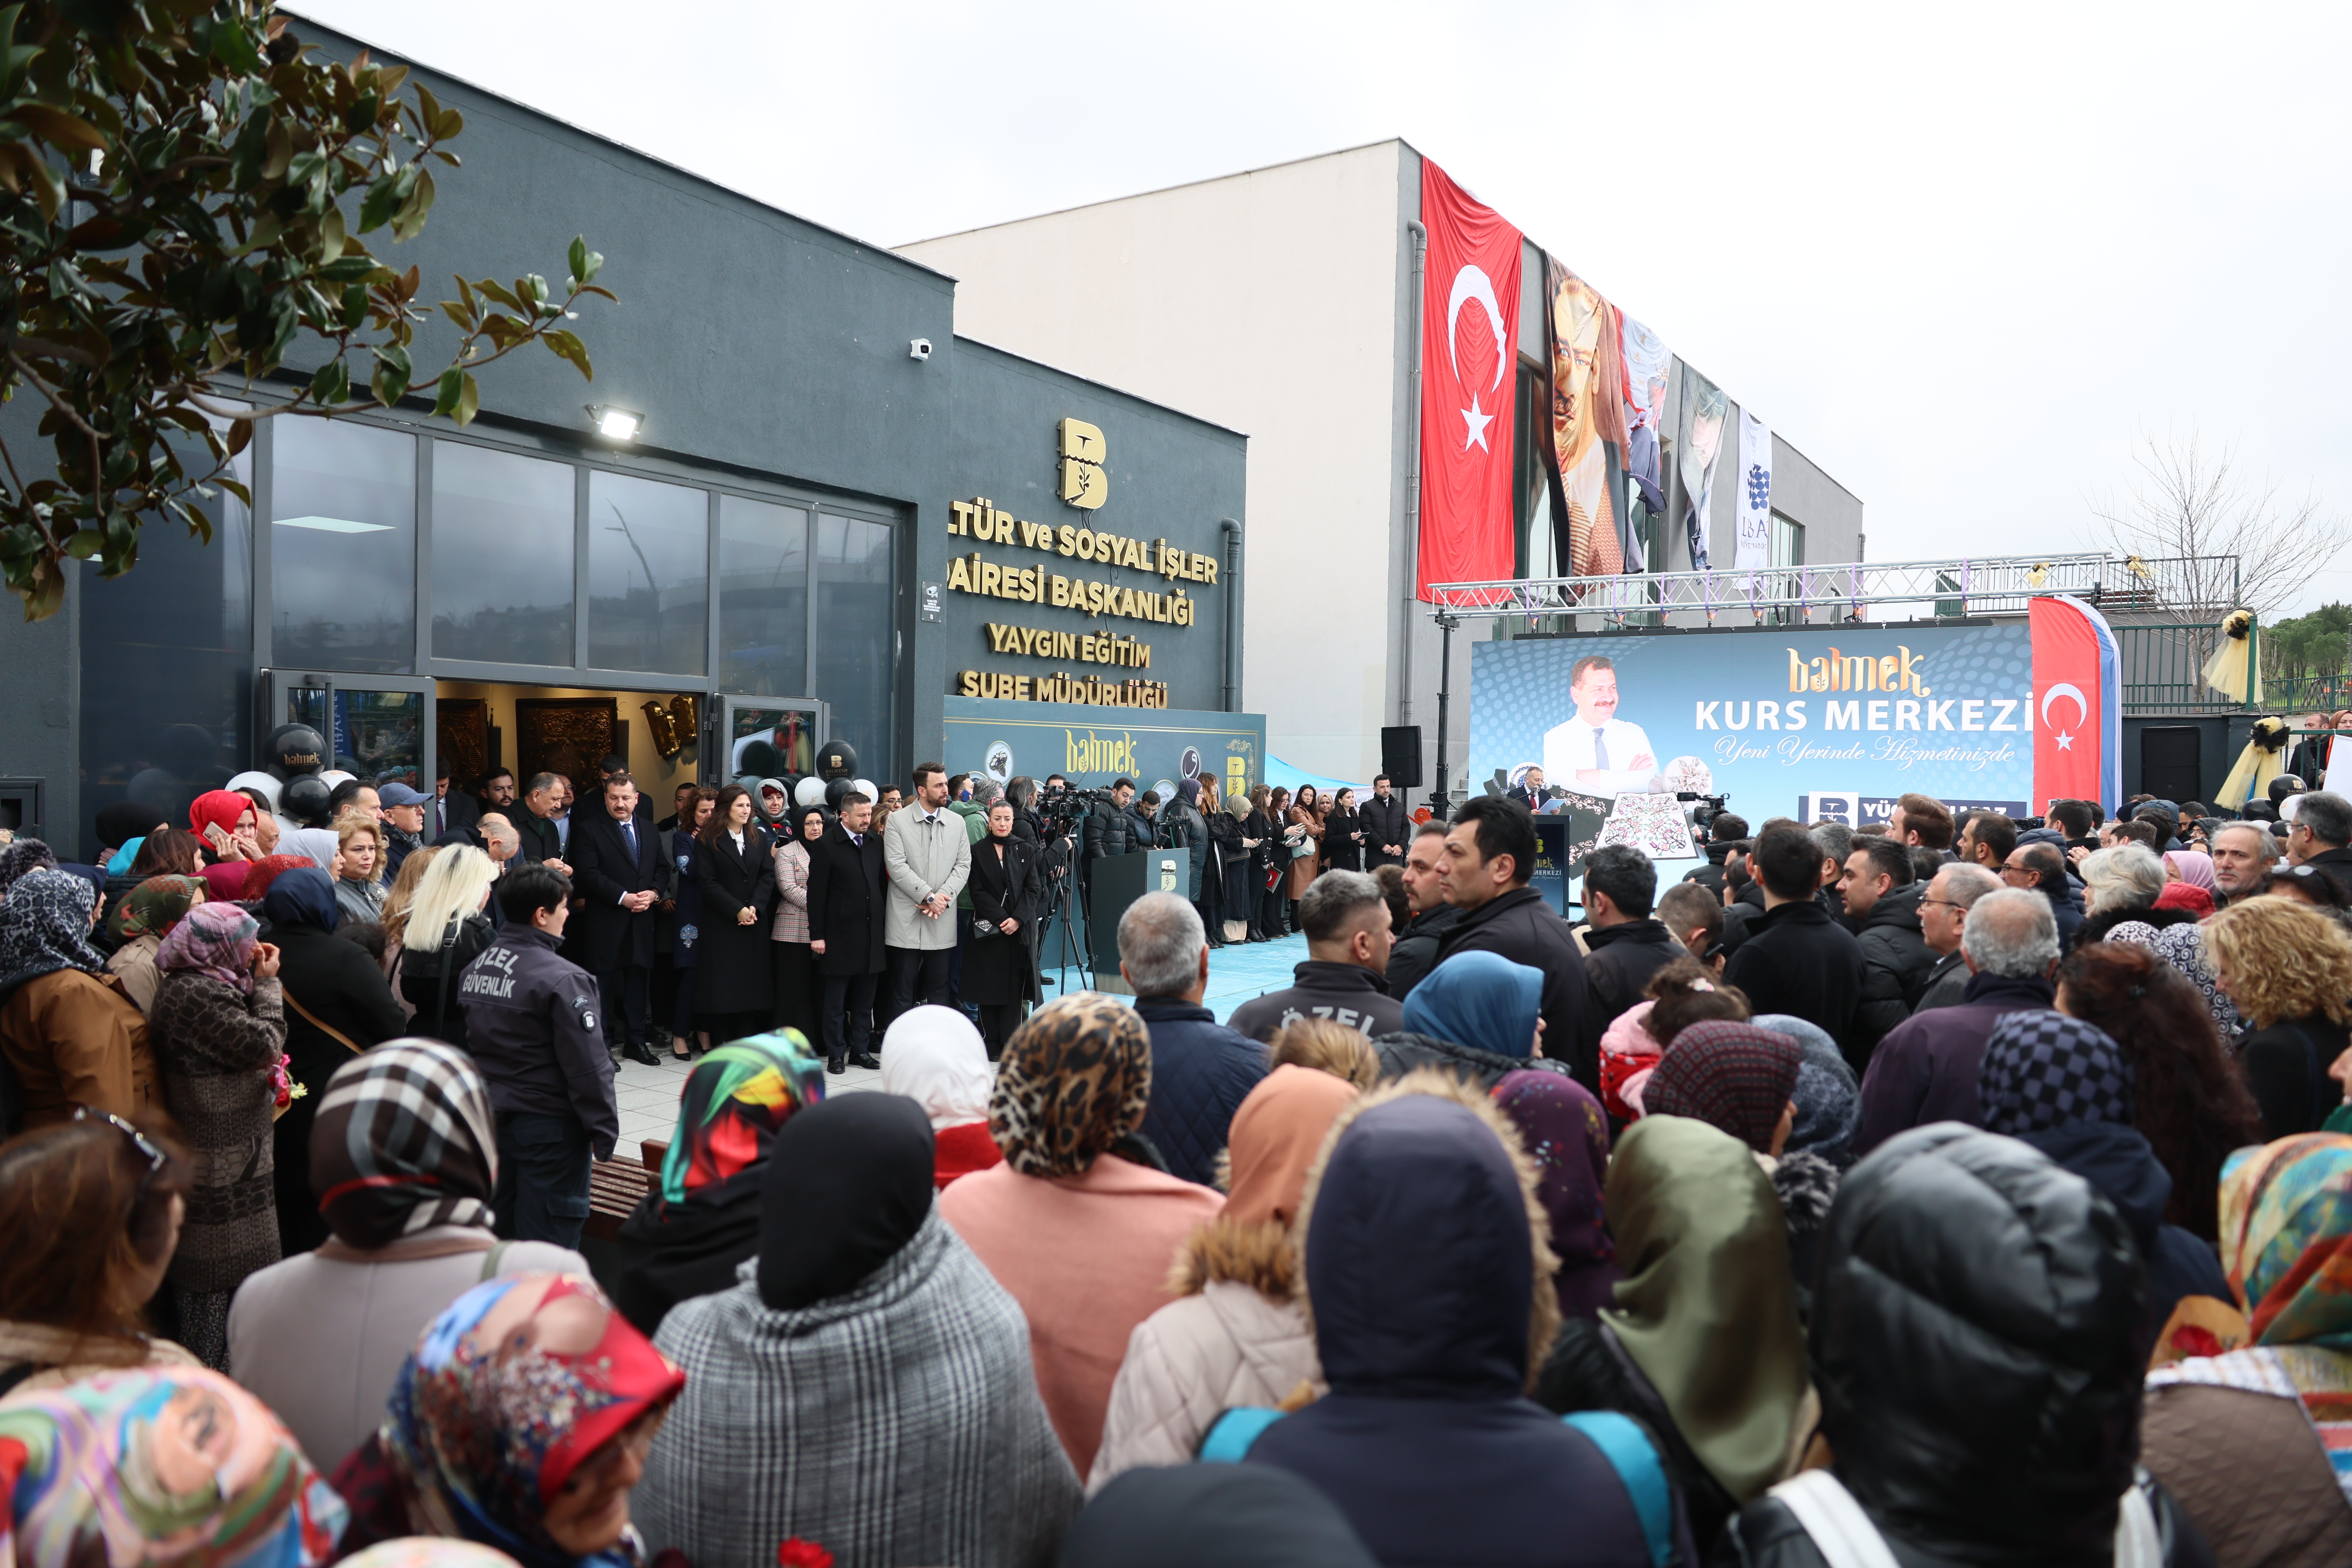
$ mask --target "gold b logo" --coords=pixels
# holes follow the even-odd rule
[[[1107,446],[1102,431],[1091,424],[1073,418],[1065,418],[1058,426],[1060,463],[1059,498],[1068,504],[1089,510],[1100,508],[1108,499],[1108,477],[1103,466],[1107,457]]]

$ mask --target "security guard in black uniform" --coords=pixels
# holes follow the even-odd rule
[[[546,1242],[577,1249],[590,1208],[592,1159],[609,1159],[619,1135],[613,1066],[601,1026],[598,989],[591,974],[558,955],[572,889],[569,878],[545,865],[524,865],[500,878],[496,895],[506,920],[497,940],[467,967],[457,991],[466,1016],[467,1047],[487,1080],[496,1118],[499,1166],[495,1199],[496,1232],[504,1238]]]

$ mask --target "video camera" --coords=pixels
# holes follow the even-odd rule
[[[1077,823],[1098,803],[1117,806],[1109,791],[1094,788],[1065,788],[1040,795],[1034,806],[1045,825],[1047,837],[1057,837],[1072,835]]]
[[[1710,827],[1716,817],[1725,813],[1727,807],[1727,794],[1704,795],[1692,792],[1677,792],[1676,800],[1683,803],[1696,803],[1689,811],[1690,821],[1703,833]]]

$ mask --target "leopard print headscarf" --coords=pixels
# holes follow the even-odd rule
[[[1012,1037],[1003,1052],[990,1104],[990,1131],[1008,1163],[1020,1173],[1044,1177],[1083,1174],[1101,1153],[1141,1123],[1151,1088],[1148,1026],[1133,1008],[1107,994],[1082,991],[1059,997],[1036,1011]]]

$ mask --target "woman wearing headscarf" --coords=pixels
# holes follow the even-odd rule
[[[483,1077],[461,1050],[438,1041],[407,1037],[384,1043],[343,1065],[329,1081],[312,1124],[309,1168],[332,1236],[316,1250],[285,1258],[247,1277],[237,1290],[228,1317],[228,1372],[273,1408],[310,1455],[345,1457],[374,1432],[403,1362],[425,1325],[453,1299],[483,1279],[530,1271],[586,1273],[588,1264],[571,1250],[539,1242],[497,1242],[491,1231],[497,1159],[494,1119]]]
[[[266,896],[278,877],[296,868],[318,868],[313,861],[306,856],[272,854],[248,864],[245,868],[245,876],[236,900],[257,905]]]
[[[1782,1210],[1748,1144],[1696,1119],[1652,1111],[1621,1136],[1607,1184],[1607,1215],[1624,1273],[1612,1307],[1565,1325],[1543,1368],[1535,1396],[1554,1411],[1615,1410],[1640,1420],[1660,1445],[1666,1469],[1679,1485],[1702,1558],[1736,1510],[1797,1468],[1815,1415]]]
[[[1443,1067],[1491,1090],[1506,1074],[1521,1070],[1566,1070],[1542,1058],[1541,1017],[1542,972],[1488,952],[1472,951],[1454,954],[1436,966],[1413,988],[1403,1005],[1403,1031],[1375,1039],[1384,1078],[1397,1078],[1419,1067]]]
[[[977,1006],[990,1060],[1000,1057],[1024,1005],[1038,1001],[1041,992],[1034,957],[1033,935],[1044,892],[1034,848],[1012,836],[1016,815],[1011,802],[1001,798],[987,807],[984,834],[971,847],[971,869],[967,888],[972,932],[966,943],[957,1001]]]
[[[961,1010],[928,1005],[918,1006],[894,1019],[883,1037],[882,1090],[913,1099],[929,1118],[934,1133],[936,1186],[944,1188],[961,1175],[1001,1163],[1003,1156],[989,1130],[989,1109],[994,1079],[982,1037]]]
[[[188,1155],[177,1141],[161,1131],[161,1117],[145,1128],[94,1115],[21,1136],[0,1146],[0,1405],[27,1393],[68,1384],[103,1371],[152,1363],[198,1365],[184,1347],[150,1333],[146,1309],[163,1282],[184,1220],[190,1172]]]
[[[2222,1567],[2317,1568],[2352,1561],[2352,1137],[2305,1133],[2233,1154],[2221,1186],[2222,1266],[2244,1321],[2214,1352],[2158,1365],[2147,1377],[2140,1458],[2190,1514]]]
[[[269,1410],[225,1376],[196,1367],[151,1366],[106,1373],[66,1387],[21,1395],[0,1406],[0,1559],[24,1568],[68,1568],[108,1563],[205,1564],[216,1568],[315,1568],[332,1560],[345,1521],[345,1507]]]
[[[1826,1031],[1806,1020],[1785,1015],[1765,1015],[1749,1020],[1757,1026],[1785,1036],[1798,1043],[1801,1057],[1795,1087],[1790,1097],[1796,1110],[1782,1156],[1801,1152],[1818,1155],[1841,1172],[1853,1163],[1853,1140],[1858,1127],[1860,1112],[1859,1087],[1854,1072]]]
[[[2284,897],[2241,899],[2203,924],[2202,940],[2216,979],[2250,1026],[2240,1043],[2240,1058],[2268,1135],[2274,1139],[2317,1129],[2342,1098],[2325,1075],[2352,1042],[2352,940],[2328,917]]]
[[[1334,1121],[1359,1096],[1352,1086],[1325,1072],[1289,1065],[1269,1072],[1235,1110],[1229,1143],[1231,1190],[1223,1212],[1191,1233],[1177,1256],[1168,1286],[1179,1297],[1135,1328],[1111,1394],[1101,1442],[1087,1478],[1090,1494],[1127,1469],[1187,1463],[1221,1412],[1235,1406],[1271,1406],[1320,1395],[1324,1387],[1305,1310],[1293,1241],[1307,1173]]]
[[[774,964],[776,1026],[797,1029],[808,1039],[819,1039],[817,979],[813,953],[808,901],[811,854],[823,838],[830,821],[828,814],[821,804],[792,809],[774,847],[774,877],[777,898],[771,942]]]
[[[2165,867],[2168,882],[2185,884],[2206,893],[2209,903],[2218,896],[2219,890],[2212,862],[2209,854],[2200,849],[2183,849],[2166,852],[2161,858]]]
[[[1621,1272],[1606,1224],[1603,1197],[1609,1152],[1609,1125],[1598,1100],[1572,1079],[1555,1073],[1521,1070],[1506,1075],[1491,1091],[1496,1104],[1511,1121],[1539,1173],[1538,1196],[1549,1222],[1549,1237],[1558,1263],[1553,1280],[1562,1319],[1589,1318],[1611,1303]]]
[[[200,877],[162,876],[146,879],[117,905],[107,924],[118,943],[105,968],[118,979],[123,991],[143,1014],[151,1012],[159,975],[153,960],[163,939],[194,906],[206,900],[206,881]]]
[[[527,1568],[629,1568],[645,1555],[630,1520],[629,1493],[685,1374],[620,1315],[584,1275],[530,1273],[490,1279],[467,1291],[429,1323],[396,1376],[380,1427],[332,1471],[331,1481],[352,1510],[342,1547],[347,1555],[384,1541],[414,1536],[460,1537],[504,1552]]]
[[[766,1034],[731,1042],[708,1052],[688,1076],[661,1174],[617,1234],[620,1264],[614,1292],[617,1308],[642,1331],[652,1334],[677,1302],[730,1289],[739,1265],[759,1247],[762,1176],[776,1135],[790,1119],[824,1097],[823,1070],[799,1037]]]
[[[990,1126],[1005,1163],[956,1181],[940,1195],[940,1212],[1022,1307],[1028,1319],[1037,1384],[1073,1466],[1089,1466],[1099,1446],[1105,1406],[1133,1329],[1163,1303],[1169,1261],[1188,1234],[1223,1206],[1219,1194],[1166,1173],[1150,1145],[1135,1135],[1150,1099],[1150,1035],[1136,1010],[1117,998],[1084,992],[1055,998],[1016,1030],[1003,1055],[991,1100]]]
[[[1071,1526],[1058,1568],[1377,1568],[1378,1563],[1332,1501],[1295,1474],[1264,1466],[1188,1465],[1171,1468],[1141,1468],[1129,1471],[1094,1498]]]
[[[2144,1364],[2142,1270],[2121,1217],[2085,1183],[2018,1141],[1945,1121],[1904,1131],[1884,1143],[1846,1177],[1826,1238],[1811,1329],[1811,1357],[1832,1464],[1781,1482],[1738,1516],[1724,1557],[1759,1568],[1815,1568],[1842,1542],[1853,1560],[1924,1564],[2191,1564],[2204,1559],[2178,1507],[2160,1487],[2134,1488]]]
[[[1448,1074],[1427,1070],[1367,1093],[1340,1114],[1306,1184],[1298,1243],[1327,1395],[1250,1435],[1232,1415],[1214,1429],[1203,1454],[1294,1472],[1330,1498],[1377,1559],[1389,1563],[1570,1563],[1626,1568],[1697,1557],[1673,1525],[1671,1498],[1654,1496],[1648,1520],[1590,1426],[1561,1423],[1527,1397],[1532,1364],[1559,1322],[1536,1169],[1488,1096]],[[1653,1448],[1630,1422],[1603,1422],[1626,1451]]]
[[[166,1103],[192,1152],[191,1211],[168,1275],[178,1307],[182,1339],[205,1364],[220,1371],[227,1367],[227,1319],[232,1295],[245,1278],[282,1256],[273,1195],[273,1123],[278,1105],[277,1076],[285,1037],[278,950],[258,941],[255,919],[232,903],[197,905],[163,942],[156,957],[161,978],[151,1019]]]
[[[161,1107],[147,1018],[105,970],[105,961],[88,942],[98,896],[90,882],[51,866],[20,874],[0,897],[0,1051],[15,1076],[26,1130],[69,1121],[78,1104],[132,1120]]]
[[[2238,1063],[2225,1053],[2210,1016],[2191,981],[2149,949],[2112,939],[2074,950],[2058,968],[2055,1001],[2057,1011],[2096,1026],[2118,1045],[2133,1071],[2135,1110],[2132,1120],[2171,1179],[2171,1195],[2162,1217],[2211,1246],[2219,1237],[2218,1199],[2222,1166],[2231,1152],[2261,1142],[2261,1116]],[[2196,928],[2174,928],[2193,940]]]
[[[266,936],[278,948],[285,1002],[287,1072],[299,1092],[276,1124],[276,1190],[278,1224],[285,1254],[311,1250],[331,1235],[309,1180],[310,1124],[331,1078],[347,1060],[375,1044],[409,1033],[406,1020],[376,963],[358,945],[333,937],[339,913],[326,872],[300,866],[276,877],[260,904]]]
[[[1256,890],[1262,879],[1259,854],[1263,845],[1252,796],[1235,793],[1227,795],[1223,803],[1223,826],[1212,825],[1223,857],[1219,904],[1227,942],[1259,941],[1256,924]]]
[[[2227,1289],[2210,1245],[2162,1220],[2174,1182],[2135,1124],[2134,1068],[2120,1046],[2096,1026],[2056,1012],[2025,1009],[2002,1016],[1992,1029],[1978,1070],[1980,1125],[2032,1144],[2105,1194],[2131,1228],[2148,1273],[2148,1308],[2141,1339],[2151,1344],[2182,1296],[2226,1297]]]
[[[203,843],[207,863],[200,873],[209,884],[212,897],[227,902],[240,898],[247,864],[261,858],[257,825],[258,814],[251,800],[244,794],[225,789],[204,792],[190,805],[189,827]]]
[[[17,837],[0,845],[0,900],[5,900],[8,891],[19,879],[36,870],[56,868],[58,863],[53,851],[46,842],[37,838]]]
[[[730,1289],[680,1304],[666,1321],[657,1342],[685,1371],[686,1390],[649,1458],[638,1500],[651,1546],[680,1549],[690,1563],[766,1564],[788,1536],[819,1544],[842,1568],[923,1563],[1008,1568],[1049,1564],[1081,1495],[1038,1395],[1020,1309],[934,1210],[929,1123],[909,1100],[862,1093],[811,1106],[782,1129],[766,1167],[759,1249]]]

